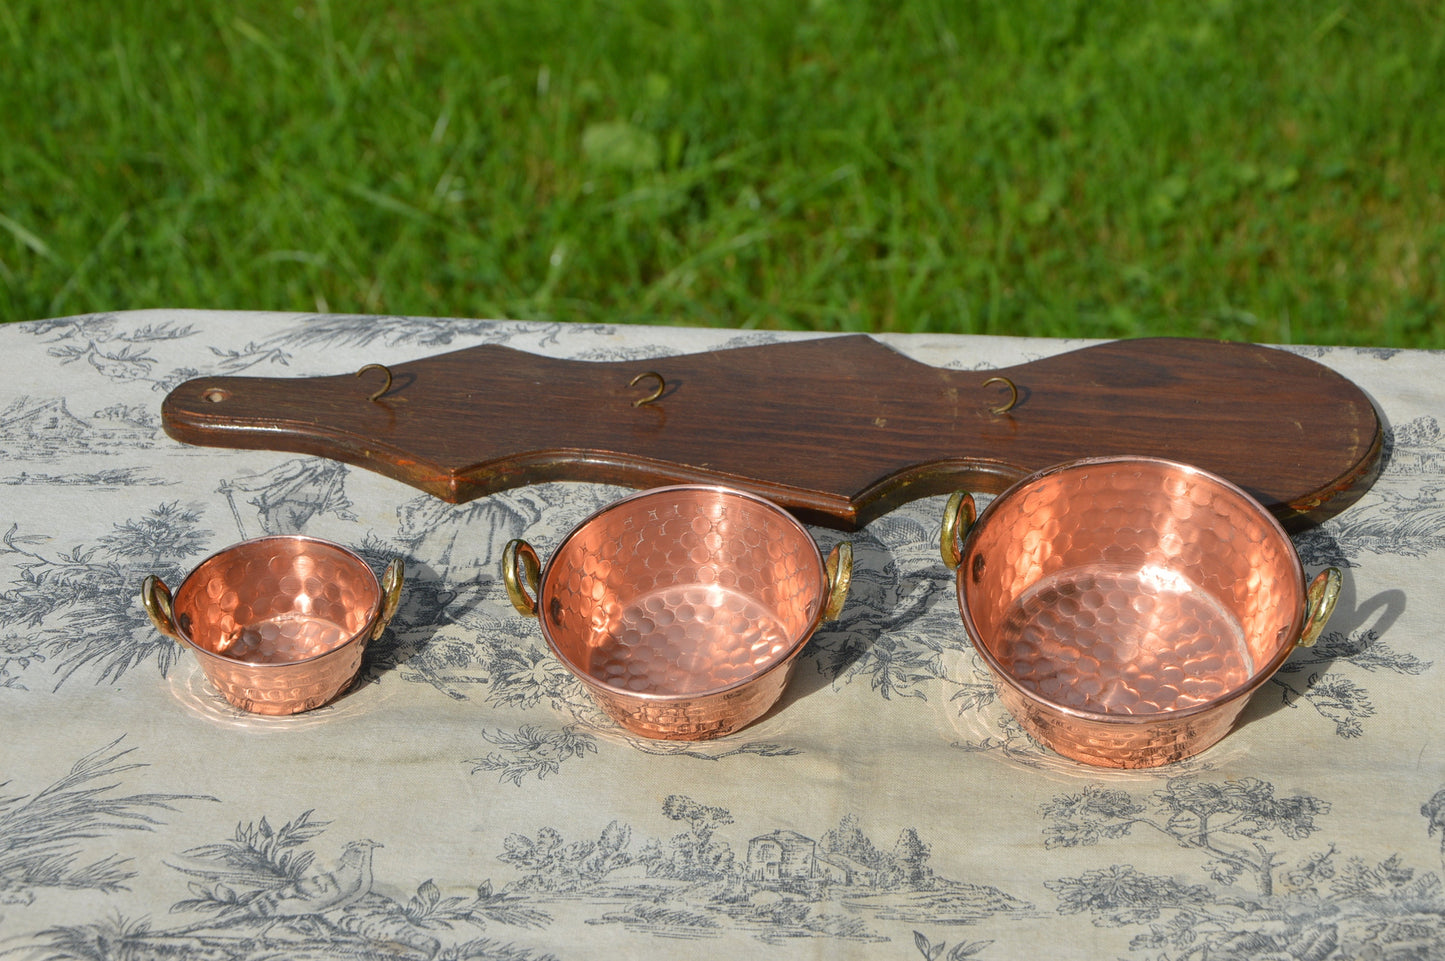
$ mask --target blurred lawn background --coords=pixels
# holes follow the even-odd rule
[[[861,331],[935,331],[1093,337],[1182,334],[1266,341],[1445,348],[1445,6],[1434,0],[1380,2],[829,0],[412,1],[121,0],[73,5],[46,0],[0,0],[0,319],[15,320],[158,306],[405,314]]]

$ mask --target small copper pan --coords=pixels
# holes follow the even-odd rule
[[[1161,765],[1192,756],[1225,736],[1252,693],[1280,668],[1297,645],[1312,646],[1333,610],[1342,578],[1337,568],[1326,569],[1306,588],[1303,568],[1292,544],[1273,516],[1240,488],[1203,470],[1163,459],[1124,457],[1087,459],[1054,466],[1025,478],[998,496],[978,518],[971,494],[955,494],[946,509],[940,544],[946,564],[955,569],[960,611],[970,640],[992,673],[1002,701],[1033,736],[1062,755],[1098,766],[1137,768]]]
[[[381,582],[361,557],[335,544],[301,536],[279,536],[248,540],[222,550],[196,566],[173,594],[154,574],[144,579],[141,600],[156,628],[194,651],[210,683],[230,702],[245,711],[268,715],[291,715],[326,704],[350,686],[358,672],[366,644],[382,634],[398,606],[404,574],[401,559],[392,560]]]
[[[650,738],[701,740],[730,734],[763,715],[782,696],[795,658],[818,625],[837,616],[846,597],[851,571],[851,544],[839,543],[825,560],[808,531],[786,511],[757,496],[721,487],[687,485],[655,489],[627,497],[590,516],[566,535],[543,570],[536,552],[525,540],[511,540],[504,552],[502,569],[512,603],[522,614],[538,616],[544,638],[555,655],[581,681],[603,710],[629,731]]]

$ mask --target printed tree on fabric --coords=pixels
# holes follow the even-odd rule
[[[14,793],[13,779],[0,782],[0,902],[29,902],[41,888],[90,889],[110,893],[127,888],[136,873],[130,859],[113,853],[92,860],[87,851],[95,841],[121,832],[154,831],[163,812],[175,811],[177,802],[188,800],[215,800],[198,796],[158,793],[117,794],[122,777],[147,765],[126,759],[136,748],[121,748],[119,738],[77,760],[63,777],[32,793]]]
[[[97,683],[119,680],[127,671],[153,661],[163,676],[174,666],[181,652],[174,641],[157,632],[137,600],[139,585],[152,573],[176,585],[187,569],[183,563],[204,551],[211,538],[198,513],[172,502],[160,504],[141,517],[118,521],[92,545],[63,549],[46,549],[51,538],[25,534],[14,524],[0,539],[0,561],[8,556],[18,573],[11,589],[0,593],[0,631],[16,630],[31,639],[23,648],[28,659],[47,662],[57,676],[57,687],[83,669],[93,673]],[[16,635],[4,639],[7,652],[21,649]]]
[[[1306,793],[1278,796],[1272,784],[1255,778],[1218,782],[1179,776],[1146,798],[1096,784],[1043,805],[1045,848],[1090,847],[1104,843],[1125,843],[1136,831],[1149,831],[1202,856],[1205,875],[1197,884],[1177,877],[1149,874],[1128,863],[1116,863],[1045,883],[1058,899],[1059,914],[1087,914],[1100,927],[1148,926],[1148,931],[1133,938],[1130,946],[1162,961],[1240,961],[1257,958],[1426,958],[1445,952],[1445,890],[1437,873],[1411,868],[1398,853],[1376,863],[1342,855],[1336,842],[1288,863],[1283,848],[1315,836],[1331,804]],[[1443,791],[1420,809],[1434,831],[1444,803],[1432,807]]]

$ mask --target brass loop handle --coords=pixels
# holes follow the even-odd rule
[[[951,570],[956,570],[962,562],[962,542],[977,519],[977,508],[972,494],[965,491],[956,491],[949,499],[945,508],[940,535],[940,552],[944,563]]]
[[[390,623],[399,607],[403,584],[405,579],[404,570],[404,561],[400,558],[394,558],[389,564],[384,573],[381,582],[383,597],[378,621],[371,635],[371,639],[375,640],[381,636]]]
[[[513,539],[506,544],[502,558],[502,569],[504,581],[509,598],[517,611],[526,616],[537,616],[538,602],[536,598],[540,576],[540,561],[534,548],[525,540]]]
[[[357,370],[355,376],[359,377],[371,370],[381,370],[385,376],[385,381],[382,387],[368,396],[368,401],[376,402],[390,390],[393,382],[393,375],[387,366],[377,363],[370,363]]]
[[[651,394],[633,401],[631,406],[638,407],[652,403],[660,398],[666,389],[666,383],[663,377],[655,371],[645,371],[633,377],[628,383],[628,387],[633,387],[645,379],[652,379],[656,381],[657,387]]]
[[[1006,386],[1010,392],[1009,400],[1004,404],[990,408],[990,413],[997,415],[1008,413],[1019,401],[1019,391],[1017,386],[1011,379],[1001,376],[992,376],[982,383],[986,387],[996,383],[1000,383]]]
[[[1343,579],[1340,570],[1334,567],[1330,567],[1321,572],[1308,587],[1306,609],[1307,617],[1298,642],[1299,647],[1311,647],[1315,644],[1332,614],[1337,602]]]
[[[851,583],[853,556],[851,542],[841,541],[831,550],[825,563],[825,568],[828,584],[828,595],[821,617],[821,621],[832,621],[838,617],[845,603]]]
[[[175,621],[171,592],[162,580],[154,575],[149,575],[145,578],[141,591],[141,602],[152,622],[159,632],[179,642],[180,633]]]

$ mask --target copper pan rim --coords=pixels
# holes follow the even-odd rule
[[[364,581],[374,598],[366,622],[339,644],[304,658],[282,661],[250,660],[227,656],[210,650],[192,640],[188,633],[180,624],[176,624],[176,638],[188,649],[209,663],[230,668],[245,667],[266,671],[295,668],[328,658],[370,637],[382,613],[384,599],[381,584],[372,568],[356,553],[331,541],[306,535],[267,535],[237,542],[214,552],[195,565],[177,587],[173,596],[180,597],[190,582],[202,573],[208,564],[241,548],[253,549],[269,543],[303,544],[339,555],[354,563],[363,574]]]
[[[772,501],[749,491],[718,484],[677,484],[638,491],[608,503],[581,520],[558,542],[545,563],[538,582],[538,606],[551,592],[549,582],[569,544],[589,526],[607,514],[638,500],[667,497],[678,494],[706,494],[725,499],[750,502],[775,515],[811,547],[808,556],[815,571],[820,599],[827,588],[828,576],[823,554],[807,528],[791,513]],[[603,682],[568,657],[550,629],[545,618],[539,618],[539,627],[549,650],[584,686],[614,696],[652,705],[680,704],[721,697],[751,686],[781,670],[788,671],[823,621],[826,606],[820,601],[807,626],[792,637],[790,645],[770,662],[751,673],[725,685],[693,691],[670,693],[639,691]]]
[[[1132,727],[1185,720],[1207,714],[1215,714],[1243,699],[1248,699],[1274,675],[1294,652],[1306,619],[1306,574],[1295,547],[1277,518],[1244,489],[1222,477],[1191,464],[1153,456],[1113,455],[1078,459],[1054,465],[1021,478],[991,501],[984,513],[1007,504],[1031,488],[1035,482],[1060,473],[1098,466],[1147,465],[1184,474],[1232,494],[1255,519],[1264,523],[1278,540],[1288,546],[1291,583],[1300,602],[1291,615],[1288,636],[1295,640],[1281,646],[1266,662],[1257,666],[1245,682],[1220,696],[1186,707],[1157,712],[1110,713],[1085,710],[1055,701],[1022,684],[1004,667],[987,644],[965,600],[963,565],[956,574],[957,598],[963,625],[972,647],[985,662],[996,684],[1003,685],[1030,703],[1057,716],[1092,724]],[[963,539],[964,554],[984,526],[983,515]]]

